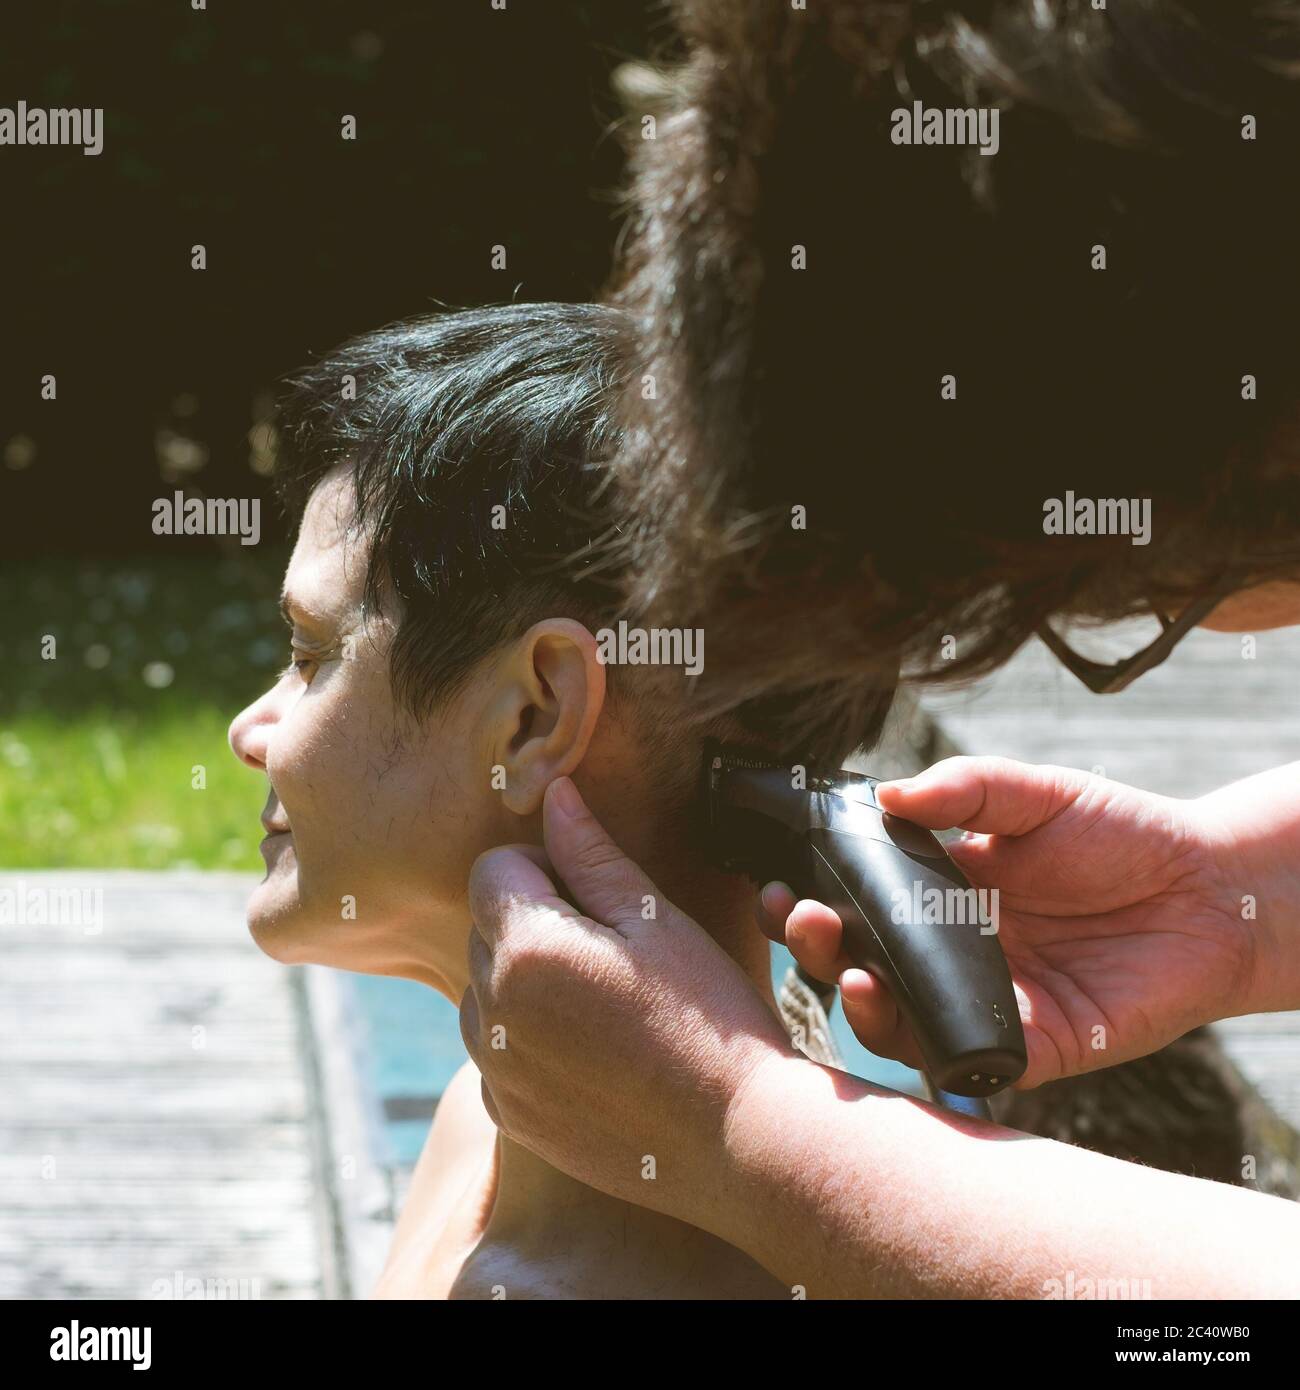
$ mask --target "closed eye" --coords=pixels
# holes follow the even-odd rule
[[[300,653],[297,649],[292,649],[290,662],[279,673],[280,679],[295,672],[303,679],[304,683],[309,683],[312,672],[325,658],[321,655],[308,655]]]

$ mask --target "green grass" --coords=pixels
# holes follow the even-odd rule
[[[269,553],[77,568],[46,565],[0,582],[0,860],[1,868],[113,867],[257,870],[260,866],[258,817],[268,795],[265,779],[236,761],[226,739],[233,715],[268,684],[288,653],[275,601],[285,557]]]
[[[91,712],[72,720],[33,714],[8,722],[0,734],[0,867],[94,867],[250,869],[260,867],[258,817],[266,799],[266,781],[236,761],[226,741],[226,712],[210,707],[187,710],[175,706],[148,718]]]

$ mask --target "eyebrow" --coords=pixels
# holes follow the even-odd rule
[[[329,625],[326,619],[306,608],[285,587],[279,597],[279,610],[286,624],[292,627],[296,620],[303,620],[319,628],[327,628]]]

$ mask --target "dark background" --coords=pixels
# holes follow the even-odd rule
[[[347,336],[438,305],[595,297],[606,278],[619,225],[616,196],[624,161],[613,127],[620,111],[608,78],[619,62],[662,48],[667,22],[648,0],[509,0],[504,12],[484,0],[213,0],[199,13],[185,0],[45,0],[5,13],[0,48],[0,106],[104,107],[104,152],[91,159],[77,147],[0,146],[0,514],[4,556],[159,557],[223,544],[206,538],[155,537],[151,501],[180,487],[193,496],[261,497],[264,545],[284,537],[255,427],[265,417],[276,378]],[[40,377],[57,375],[57,401],[40,400]],[[190,269],[191,245],[207,247],[208,269]],[[505,244],[509,268],[492,270],[490,247]],[[343,115],[357,117],[356,141],[340,138]]]

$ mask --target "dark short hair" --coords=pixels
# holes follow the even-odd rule
[[[829,687],[858,702],[862,683],[889,682],[898,660],[939,679],[976,675],[1009,658],[1049,614],[1114,617],[1191,601],[1229,569],[1246,585],[1300,569],[1300,6],[1292,0],[1113,0],[1101,11],[1084,0],[845,0],[803,8],[741,0],[679,0],[672,7],[687,55],[665,78],[654,140],[632,119],[632,221],[612,296],[635,316],[644,346],[638,368],[658,389],[625,393],[626,447],[618,461],[622,562],[633,607],[674,623],[703,610],[723,676],[748,693],[786,692],[792,720],[825,712]],[[1043,503],[1073,490],[1078,496],[1152,499],[1150,545],[1119,537],[1045,535]],[[1000,151],[893,144],[892,113],[917,101],[931,108],[997,107]],[[956,399],[940,399],[943,375],[957,377]],[[791,507],[807,507],[806,529],[791,527]],[[1257,377],[1258,399],[1243,399],[1244,376]]]
[[[436,313],[399,322],[352,339],[288,378],[277,404],[275,482],[292,520],[299,521],[314,486],[339,462],[352,466],[358,524],[370,540],[364,604],[371,613],[395,595],[402,612],[390,657],[394,691],[411,712],[422,717],[455,690],[476,663],[503,640],[549,612],[592,619],[618,607],[610,581],[598,575],[588,552],[601,527],[597,509],[601,467],[616,437],[612,407],[626,355],[624,316],[617,309],[595,305],[525,303]]]
[[[608,461],[620,444],[616,405],[632,355],[629,318],[618,308],[591,304],[527,303],[434,313],[354,338],[288,378],[277,404],[275,482],[291,519],[298,521],[315,486],[335,465],[351,466],[358,524],[371,542],[365,581],[365,608],[374,613],[394,594],[401,612],[389,659],[394,693],[410,713],[423,718],[453,693],[483,656],[542,617],[563,614],[596,626],[615,621],[622,610],[623,577],[611,564],[605,499]],[[687,687],[681,673],[640,670],[634,682],[613,666],[608,673],[611,693],[646,695],[669,688],[682,699],[641,700],[640,713],[684,731],[687,725],[791,755],[839,759],[855,748],[857,720],[803,730],[796,747],[765,737],[782,722],[769,702],[730,698],[726,711],[697,700],[694,692],[713,674],[706,656],[706,672]]]

